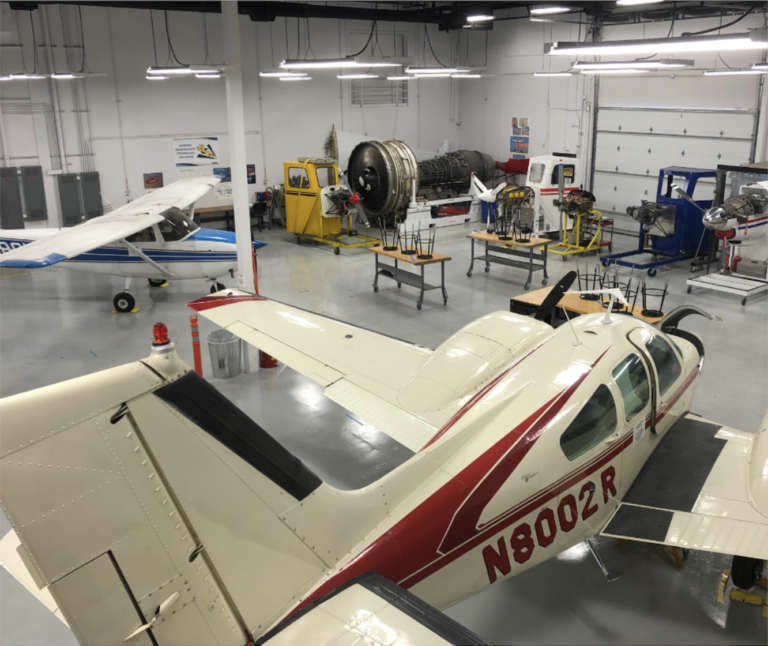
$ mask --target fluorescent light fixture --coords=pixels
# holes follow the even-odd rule
[[[276,77],[299,76],[304,76],[308,75],[304,72],[283,70],[272,70],[268,71],[264,71],[260,72],[259,77]]]
[[[650,70],[644,69],[583,69],[580,74],[595,74],[599,75],[606,74],[638,74],[649,73]]]
[[[753,64],[752,69],[756,70],[767,71],[768,71],[768,64],[766,63],[755,63],[757,64]]]
[[[658,4],[664,2],[664,0],[617,0],[616,4],[619,6],[633,6],[651,4]]]
[[[322,69],[358,67],[361,66],[352,58],[343,58],[339,59],[326,59],[304,60],[283,60],[279,66],[283,69]]]
[[[68,72],[66,73],[55,73],[51,74],[51,78],[56,79],[69,79],[82,78],[82,76]]]
[[[0,81],[4,81],[13,80],[13,77],[10,75],[3,75],[5,76],[0,76]]]
[[[463,74],[454,74],[450,75],[452,79],[453,78],[469,78],[473,79],[480,78],[483,76],[480,74],[465,73]]]
[[[199,73],[195,75],[196,78],[209,79],[216,79],[221,78],[221,74],[218,72],[212,72],[210,73]]]
[[[414,74],[415,78],[419,79],[436,78],[448,78],[453,75],[449,73],[431,73],[429,74]]]
[[[282,77],[278,80],[283,81],[307,81],[312,80],[312,78],[308,76],[303,76],[299,77],[298,76],[294,77]]]
[[[759,29],[752,29],[747,33],[649,39],[637,40],[609,41],[597,43],[563,42],[550,43],[545,48],[545,53],[552,55],[580,56],[585,55],[619,55],[669,53],[763,49],[768,48],[768,27]]]
[[[724,69],[720,70],[708,70],[703,72],[703,74],[708,76],[723,75],[756,75],[768,73],[768,70],[750,69]]]
[[[414,80],[416,79],[416,76],[410,75],[411,76],[405,75],[401,75],[399,76],[391,76],[387,77],[387,80],[393,81]]]
[[[172,77],[158,74],[147,74],[146,77],[147,80],[167,80],[171,78]]]
[[[536,77],[568,77],[575,76],[570,72],[537,72],[533,74]]]
[[[19,73],[11,74],[11,78],[15,80],[43,79],[46,78],[46,75],[32,73],[34,74]]]
[[[537,7],[531,7],[528,12],[533,15],[549,15],[565,13],[569,12],[572,8],[561,6],[541,6]]]
[[[656,69],[670,67],[670,68],[689,67],[693,67],[694,60],[688,60],[666,59],[668,60],[605,62],[591,62],[579,61],[572,66],[577,69]]]
[[[214,73],[219,71],[215,66],[207,65],[191,65],[187,66],[157,67],[149,67],[147,70],[147,74],[174,75],[186,75],[202,73]]]
[[[337,78],[342,79],[356,80],[357,79],[372,79],[379,78],[379,75],[373,74],[368,74],[362,73],[358,74],[354,73],[352,74],[343,74],[337,75]]]
[[[406,73],[419,75],[440,74],[445,74],[460,73],[464,71],[454,67],[418,67],[410,66],[405,69]]]
[[[467,22],[481,22],[494,20],[494,14],[480,14],[468,15],[466,18]]]

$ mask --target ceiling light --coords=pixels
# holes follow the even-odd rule
[[[465,73],[463,74],[454,74],[450,75],[452,79],[453,78],[471,78],[473,79],[480,78],[483,76],[480,74]]]
[[[264,71],[260,72],[259,77],[276,77],[299,76],[304,76],[308,75],[304,72],[283,70],[272,70],[268,71]]]
[[[204,78],[217,79],[221,77],[221,74],[217,72],[213,72],[215,73],[199,73],[194,76],[197,78]]]
[[[768,70],[752,69],[723,69],[721,70],[708,70],[703,72],[704,75],[714,76],[715,75],[748,75],[763,74],[768,72]]]
[[[352,73],[354,74],[338,75],[337,74],[337,78],[342,79],[347,79],[351,80],[360,79],[372,79],[379,78],[379,76],[374,74],[366,74],[362,73],[358,74]]]
[[[0,76],[0,81],[4,81],[13,80],[13,77],[10,75],[6,75],[4,76]]]
[[[355,59],[351,58],[342,58],[340,59],[326,59],[304,60],[283,60],[279,66],[283,69],[312,69],[335,68],[340,68],[357,67],[359,66]]]
[[[55,73],[51,74],[51,78],[56,79],[71,79],[82,78],[82,76],[68,72],[66,73]]]
[[[479,14],[469,15],[468,14],[466,18],[467,22],[481,22],[494,20],[494,14],[487,14],[481,13]]]
[[[533,74],[536,77],[570,77],[574,75],[570,72],[537,72]]]
[[[540,7],[533,7],[529,9],[529,13],[533,15],[548,15],[565,13],[571,10],[569,7],[557,6]]]
[[[312,78],[308,76],[294,76],[296,77],[290,76],[292,77],[282,77],[278,79],[281,81],[307,81],[312,80]]]
[[[653,55],[657,53],[761,49],[768,48],[768,27],[759,29],[752,29],[747,33],[649,39],[637,40],[608,41],[597,43],[563,42],[549,43],[545,48],[545,53],[551,55],[611,55],[648,54]]]
[[[391,76],[387,77],[387,80],[393,81],[414,80],[416,79],[416,76],[412,75],[411,76],[405,75],[401,75],[399,76]]]
[[[215,66],[209,65],[190,65],[186,66],[158,67],[149,67],[147,70],[147,74],[174,75],[187,75],[201,73],[214,73],[219,71]]]
[[[147,80],[167,80],[171,78],[172,77],[158,74],[147,74],[146,77]]]
[[[420,79],[425,78],[447,78],[453,75],[449,73],[431,73],[429,74],[414,74],[415,78]]]
[[[440,74],[460,73],[463,70],[453,67],[418,67],[410,66],[405,69],[406,73],[419,75]]]
[[[764,63],[755,63],[757,64],[753,64],[752,69],[756,70],[767,71],[768,71],[768,64]]]
[[[647,73],[650,71],[646,69],[583,69],[580,74],[636,74]]]
[[[617,0],[616,3],[619,6],[632,6],[650,4],[659,4],[665,0]]]
[[[41,74],[31,73],[33,74],[19,73],[11,74],[11,78],[20,80],[37,79],[43,79],[47,77]]]
[[[684,67],[690,67],[694,65],[694,60],[684,60],[669,59],[665,60],[641,61],[605,62],[591,62],[579,61],[572,66],[577,69],[639,69],[650,68],[655,69],[669,67],[675,68]]]

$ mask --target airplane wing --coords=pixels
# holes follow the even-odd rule
[[[606,536],[762,559],[768,559],[768,431],[765,418],[759,433],[745,433],[711,422],[689,413],[671,428],[643,467],[618,508],[602,532]]]
[[[192,309],[325,387],[325,395],[414,451],[419,450],[436,432],[438,428],[397,404],[397,393],[432,354],[432,350],[264,298],[228,289],[226,294],[219,293],[199,299],[189,304]]]
[[[346,644],[363,646],[383,644],[421,644],[425,646],[462,645],[488,645],[486,641],[398,585],[375,572],[368,572],[338,588],[283,622],[255,642],[257,646],[288,646],[311,643],[316,646]]]
[[[94,218],[74,227],[62,230],[58,233],[4,253],[0,258],[0,267],[29,268],[41,268],[65,261],[96,248],[125,238],[163,220],[162,212],[172,207],[182,209],[203,196],[221,180],[214,177],[197,177],[184,179],[146,195],[106,215]]]

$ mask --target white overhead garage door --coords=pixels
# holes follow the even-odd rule
[[[675,166],[715,170],[718,164],[738,165],[751,161],[757,114],[756,110],[706,110],[667,108],[636,108],[599,106],[595,152],[595,169],[593,189],[597,199],[596,207],[607,213],[626,213],[627,206],[639,205],[642,200],[655,201],[660,168]],[[700,184],[694,197],[698,199],[711,199],[714,188],[714,179]]]

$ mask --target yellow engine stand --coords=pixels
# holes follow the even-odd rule
[[[352,212],[346,213],[347,229],[342,229],[342,216],[324,217],[320,193],[324,187],[338,185],[338,168],[336,162],[307,159],[302,161],[284,162],[284,179],[286,230],[296,235],[298,242],[305,238],[333,246],[335,254],[339,254],[341,248],[348,249],[376,245],[382,243],[378,238],[362,235],[350,236],[361,240],[357,242],[342,242],[343,237],[349,237],[352,230]]]
[[[547,252],[561,255],[565,261],[571,255],[592,252],[599,252],[600,248],[602,229],[602,213],[592,209],[589,213],[576,213],[573,228],[568,232],[567,225],[569,216],[567,212],[563,213],[562,243],[549,247]],[[581,244],[583,237],[582,233],[584,229],[586,236],[586,227],[595,226],[594,234],[586,245]],[[571,235],[573,242],[568,242]]]

